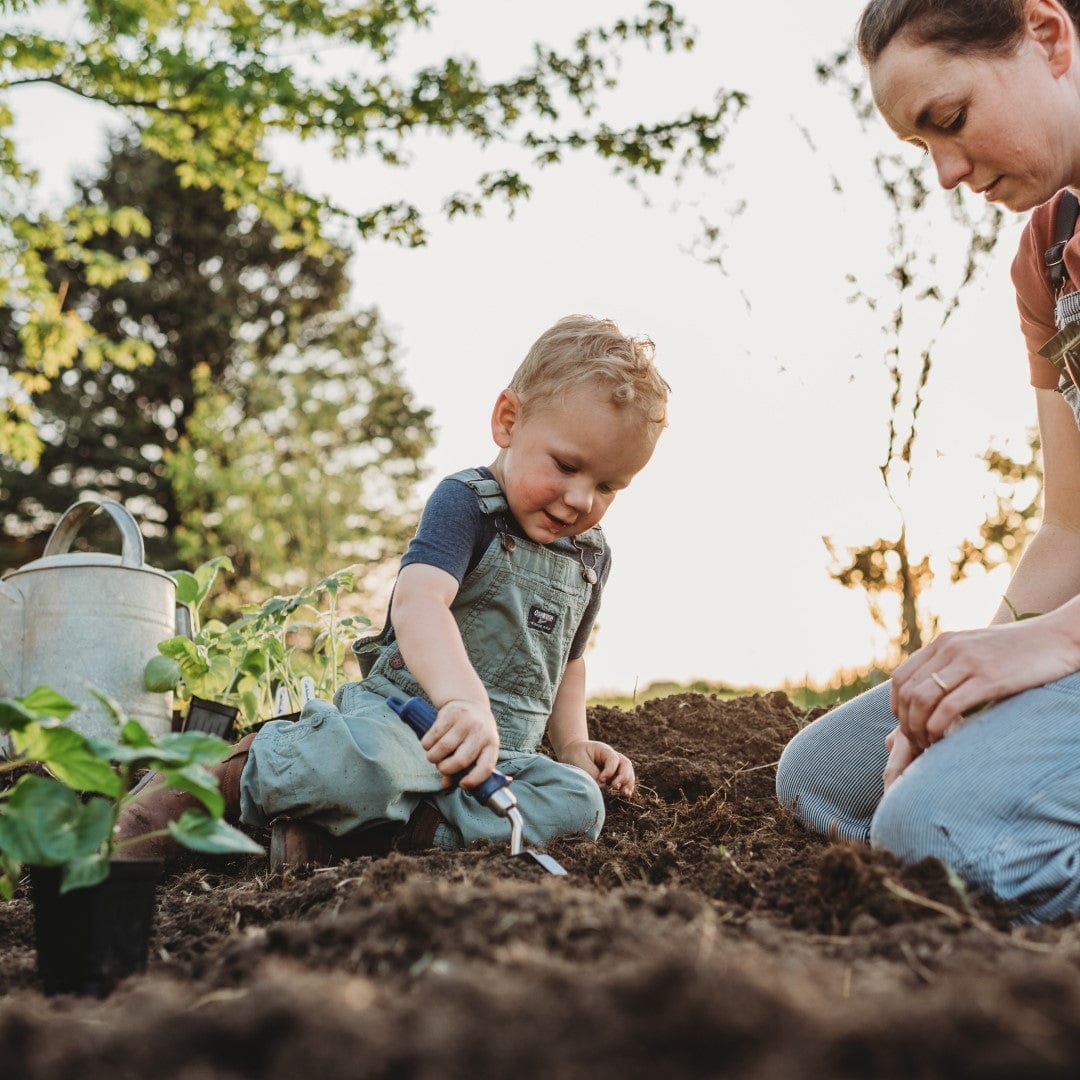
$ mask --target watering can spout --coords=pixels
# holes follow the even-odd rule
[[[23,596],[15,587],[0,579],[0,698],[16,696],[20,690],[23,646]]]

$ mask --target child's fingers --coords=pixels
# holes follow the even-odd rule
[[[467,790],[476,786],[488,778],[496,765],[497,761],[498,745],[488,745],[484,746],[476,753],[472,755],[472,766],[460,779],[460,785]]]
[[[619,765],[618,756],[613,753],[605,753],[601,761],[597,762],[599,769],[597,777],[598,782],[602,784],[610,784],[618,772]]]
[[[619,767],[611,786],[613,792],[627,798],[632,795],[636,784],[635,772],[631,761],[623,755],[619,755]]]

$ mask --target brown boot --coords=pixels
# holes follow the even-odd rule
[[[202,807],[202,802],[185,790],[163,788],[161,776],[154,776],[121,812],[114,835],[115,842],[129,841],[146,834],[160,832],[189,809]],[[208,770],[218,781],[225,803],[224,818],[234,824],[240,817],[240,779],[255,732],[241,739],[218,764]],[[167,833],[124,848],[117,857],[131,859],[173,861],[186,851]]]
[[[434,836],[437,829],[445,820],[434,804],[424,801],[419,804],[406,825],[391,823],[356,829],[342,836],[334,836],[318,825],[301,819],[278,818],[272,824],[270,850],[270,869],[275,870],[308,866],[328,866],[362,856],[384,856],[392,850],[412,851],[425,850],[434,846]]]
[[[376,857],[388,854],[403,826],[397,823],[390,823],[354,830],[342,836],[335,836],[323,828],[308,821],[283,817],[274,820],[271,829],[270,854],[270,870],[296,869],[305,866],[322,867],[365,856]]]

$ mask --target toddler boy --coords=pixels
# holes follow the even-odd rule
[[[229,812],[252,827],[276,821],[273,850],[276,863],[322,862],[343,854],[371,826],[408,823],[413,846],[461,847],[481,838],[505,840],[506,822],[465,794],[497,768],[513,776],[527,843],[541,846],[556,836],[581,833],[597,838],[605,818],[601,787],[626,797],[633,793],[633,764],[608,744],[588,738],[585,705],[585,650],[610,568],[610,553],[599,523],[613,500],[648,462],[665,422],[669,387],[653,365],[651,340],[624,336],[611,321],[570,315],[541,335],[496,401],[490,423],[498,452],[490,467],[464,470],[441,481],[426,506],[417,532],[404,555],[385,627],[377,637],[354,645],[365,677],[340,689],[333,702],[309,701],[297,722],[274,722],[242,740],[216,770]],[[122,816],[119,830],[124,838],[158,830],[185,809],[191,796],[149,788]],[[387,697],[423,696],[437,708],[437,720],[421,742],[386,702]],[[155,855],[149,839],[132,851],[140,858]],[[555,759],[537,752],[546,732]]]

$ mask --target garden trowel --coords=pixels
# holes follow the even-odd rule
[[[524,822],[515,796],[510,788],[512,778],[497,770],[493,770],[490,776],[481,784],[468,790],[468,794],[492,811],[510,822],[511,830],[510,852],[512,856],[523,856],[532,860],[553,875],[566,875],[566,870],[550,855],[523,846],[523,834]],[[407,700],[396,697],[389,697],[386,702],[412,729],[418,738],[422,738],[436,721],[437,713],[433,706],[421,697],[414,697]]]

